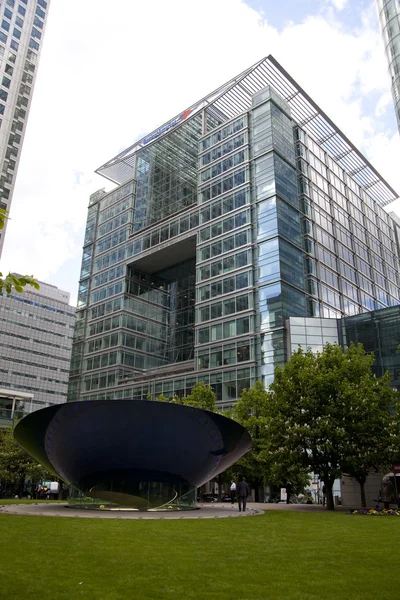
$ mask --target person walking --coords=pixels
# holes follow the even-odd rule
[[[233,505],[235,501],[236,491],[236,484],[233,480],[230,487],[231,504]]]
[[[243,477],[239,484],[238,485],[237,489],[238,497],[238,501],[239,511],[241,511],[243,505],[243,512],[247,511],[246,510],[247,498],[249,495],[249,491],[250,493],[249,487],[244,477]]]
[[[287,481],[285,485],[286,491],[286,503],[288,504],[290,503],[290,499],[292,491],[292,485],[290,481]]]

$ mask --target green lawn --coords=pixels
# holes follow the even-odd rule
[[[398,579],[398,553],[400,533],[400,518],[351,516],[341,513],[311,513],[270,511],[262,516],[204,520],[121,520],[23,516],[0,514],[0,598],[7,600],[75,600],[186,600],[190,599],[265,600],[399,600],[400,586]]]

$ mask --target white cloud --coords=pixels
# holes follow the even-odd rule
[[[35,274],[42,279],[59,283],[59,272],[67,262],[71,271],[65,285],[75,297],[80,265],[81,248],[89,194],[99,188],[111,185],[93,173],[96,168],[141,137],[270,52],[356,145],[364,149],[370,158],[381,164],[389,182],[400,189],[398,170],[391,153],[396,151],[396,138],[381,121],[389,87],[383,48],[370,11],[366,13],[360,30],[350,31],[335,19],[319,14],[307,18],[300,23],[290,23],[280,32],[257,12],[239,0],[203,0],[200,11],[195,3],[182,0],[135,2],[120,0],[112,5],[104,0],[71,0],[52,3],[38,78],[18,176],[2,261],[2,268]],[[362,96],[376,97],[376,106],[368,115],[364,112]],[[344,7],[345,0],[333,0],[336,8]]]
[[[348,0],[328,0],[328,4],[329,2],[336,10],[341,11],[347,6],[348,2]]]

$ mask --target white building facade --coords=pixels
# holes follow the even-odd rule
[[[17,399],[17,407],[23,412],[28,412],[66,401],[73,333],[75,321],[75,308],[69,305],[70,295],[54,286],[40,282],[40,290],[26,289],[23,294],[0,295],[0,392],[0,407],[3,411],[3,418],[12,417],[9,413],[13,408],[13,399]],[[7,400],[6,390],[11,391]]]
[[[11,204],[20,157],[37,73],[50,0],[0,0],[0,208],[9,211]],[[0,234],[0,256],[1,256],[6,228]]]

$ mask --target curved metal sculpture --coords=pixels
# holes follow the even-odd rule
[[[19,444],[40,463],[67,483],[76,487],[85,495],[105,501],[144,510],[159,507],[194,507],[196,502],[196,489],[235,463],[251,448],[251,438],[247,431],[235,421],[215,413],[182,405],[152,401],[127,399],[74,402],[49,407],[28,415],[17,424],[14,435]]]

